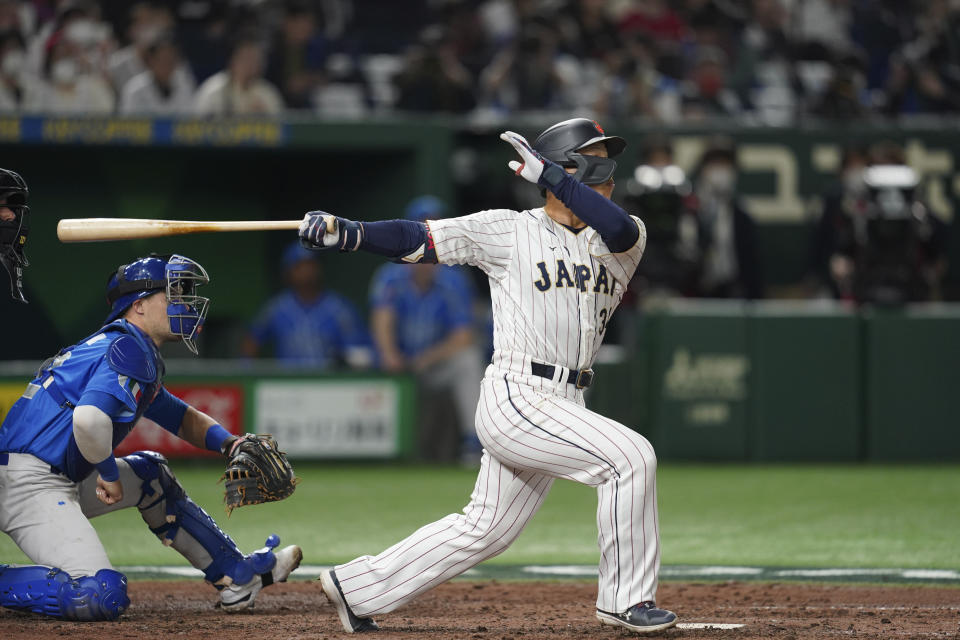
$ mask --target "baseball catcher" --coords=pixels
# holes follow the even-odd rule
[[[301,548],[295,544],[278,550],[279,536],[269,535],[265,547],[246,555],[203,509],[189,497],[162,454],[143,450],[117,459],[113,451],[141,419],[148,419],[191,444],[229,456],[228,504],[236,506],[280,498],[292,492],[293,472],[270,438],[232,435],[212,418],[171,394],[163,385],[165,366],[158,347],[165,342],[182,341],[194,354],[210,300],[197,292],[209,279],[203,267],[185,256],[146,257],[119,267],[107,280],[107,301],[111,308],[103,327],[46,361],[7,414],[0,430],[0,531],[6,532],[36,565],[16,566],[0,564],[0,606],[74,620],[116,620],[129,606],[126,576],[113,567],[89,519],[119,509],[135,507],[151,532],[186,558],[220,592],[219,606],[228,613],[251,607],[261,589],[286,579],[302,560]]]

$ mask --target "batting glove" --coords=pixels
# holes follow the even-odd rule
[[[360,223],[335,216],[322,211],[314,211],[306,213],[299,227],[298,234],[302,246],[309,249],[318,250],[338,249],[342,252],[355,251],[359,248],[363,235],[363,230]]]
[[[557,185],[565,172],[560,166],[542,157],[537,151],[532,148],[524,137],[512,131],[507,131],[499,135],[501,139],[511,144],[523,161],[510,161],[507,166],[517,174],[530,182],[543,187],[551,187]]]

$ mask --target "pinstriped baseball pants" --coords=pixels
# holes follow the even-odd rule
[[[479,475],[468,505],[462,511],[421,528],[376,556],[364,556],[335,568],[346,600],[356,615],[369,616],[390,612],[431,588],[504,551],[521,532],[543,502],[555,478],[564,478],[598,488],[597,524],[600,554],[597,608],[619,613],[640,602],[655,600],[660,560],[656,489],[656,458],[650,442],[634,431],[585,408],[580,402],[562,395],[537,390],[525,383],[530,378],[503,371],[489,371],[482,384],[476,419],[477,432],[484,449]]]

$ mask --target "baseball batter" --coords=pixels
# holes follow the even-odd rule
[[[655,607],[660,556],[655,476],[656,458],[650,443],[635,431],[584,408],[583,389],[593,382],[591,367],[608,324],[644,251],[644,224],[611,201],[615,160],[626,144],[622,138],[608,135],[592,120],[578,118],[556,124],[540,134],[532,148],[523,137],[508,131],[499,136],[514,147],[522,160],[508,163],[515,173],[545,190],[545,207],[526,211],[490,210],[458,218],[419,223],[405,220],[359,223],[318,211],[306,215],[299,232],[302,242],[315,249],[366,250],[400,261],[476,265],[489,277],[495,325],[493,357],[483,380],[474,424],[484,449],[479,475],[469,504],[462,511],[425,526],[376,556],[363,556],[321,574],[322,586],[348,632],[377,630],[373,616],[390,612],[425,591],[504,551],[536,513],[556,477],[597,487],[600,559],[597,616],[601,622],[644,634],[675,626],[676,614]]]
[[[46,361],[0,426],[0,527],[37,566],[0,565],[0,605],[75,620],[114,620],[129,606],[126,577],[113,568],[88,518],[134,505],[151,531],[181,554],[220,590],[220,607],[229,612],[249,608],[262,588],[283,580],[298,566],[303,553],[295,544],[274,553],[280,539],[271,534],[264,548],[245,556],[204,510],[189,498],[161,454],[142,450],[117,460],[112,452],[141,418],[151,420],[193,445],[228,454],[249,439],[233,436],[213,419],[170,394],[163,386],[165,367],[158,348],[162,343],[181,340],[196,354],[194,341],[203,324],[209,300],[195,293],[209,279],[201,265],[183,256],[145,257],[120,268],[109,277],[107,296],[111,308],[104,327]]]

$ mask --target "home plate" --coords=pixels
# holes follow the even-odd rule
[[[692,630],[699,629],[735,629],[744,627],[746,624],[711,622],[692,622],[690,623],[679,623],[675,626],[679,629],[688,629]]]

